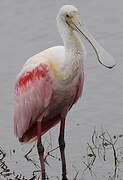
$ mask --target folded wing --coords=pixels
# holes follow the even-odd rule
[[[29,127],[31,127],[33,123],[38,120],[41,120],[43,113],[50,102],[50,101],[52,94],[52,80],[49,73],[48,66],[44,64],[41,64],[39,65],[33,69],[27,71],[21,74],[18,79],[15,86],[15,96],[14,115],[14,131],[15,135],[19,138],[21,138],[26,131],[27,131]]]

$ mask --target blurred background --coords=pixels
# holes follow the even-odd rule
[[[52,0],[25,0],[1,0],[0,3],[0,144],[5,150],[8,155],[7,163],[10,165],[11,169],[24,174],[25,176],[29,178],[31,173],[34,168],[32,164],[26,162],[23,156],[32,145],[21,145],[16,139],[13,134],[13,123],[12,119],[14,90],[14,84],[18,73],[27,59],[33,55],[49,47],[63,44],[58,32],[56,24],[56,16],[61,6],[65,4],[72,4],[79,8],[82,17],[82,21],[100,44],[116,58],[117,66],[113,69],[109,70],[99,64],[93,51],[85,40],[84,42],[87,53],[87,57],[84,63],[85,69],[85,80],[83,96],[70,112],[67,119],[66,132],[66,148],[68,171],[68,176],[72,179],[76,173],[73,169],[73,164],[78,170],[81,166],[81,158],[86,148],[86,144],[90,139],[94,129],[96,126],[97,129],[101,127],[108,129],[111,134],[123,133],[123,59],[123,8],[123,0],[80,0]],[[60,177],[61,173],[61,164],[53,160],[51,164],[52,168],[48,168],[48,172],[51,176],[55,175]],[[57,146],[57,136],[59,129],[58,125],[51,131],[52,143],[53,148]],[[11,154],[11,150],[15,149],[16,153]],[[36,151],[34,149],[35,158],[37,158]],[[100,173],[101,166],[98,166]],[[50,136],[48,132],[46,136]],[[81,179],[82,175],[78,178]]]

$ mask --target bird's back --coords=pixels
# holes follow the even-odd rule
[[[59,65],[63,63],[61,62],[64,62],[65,58],[65,51],[64,46],[56,46],[49,48],[33,56],[27,60],[22,69],[20,73],[19,72],[19,76],[20,76],[24,73],[31,70],[32,69],[33,69],[39,65],[41,64],[45,64],[48,65],[49,69],[50,70],[54,68],[55,69],[58,65],[59,63]]]

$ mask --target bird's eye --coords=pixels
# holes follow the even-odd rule
[[[67,13],[66,16],[68,19],[70,17]]]

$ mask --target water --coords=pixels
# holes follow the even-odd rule
[[[89,0],[76,1],[72,0],[65,1],[65,0],[44,1],[26,0],[28,1],[20,0],[1,0],[0,4],[0,81],[0,135],[1,139],[0,143],[7,153],[8,157],[8,163],[11,164],[11,169],[15,169],[16,172],[21,172],[30,178],[30,171],[34,168],[32,164],[27,163],[23,157],[24,153],[29,149],[31,145],[23,146],[19,144],[13,134],[12,112],[13,104],[13,92],[15,79],[23,64],[29,57],[49,47],[62,44],[62,42],[57,30],[55,18],[60,7],[64,4],[74,4],[79,8],[84,21],[89,30],[95,37],[115,58],[117,62],[117,66],[111,70],[106,69],[98,63],[92,49],[90,47],[86,41],[85,43],[87,50],[87,59],[85,62],[85,80],[83,96],[69,114],[67,123],[66,132],[68,172],[69,176],[73,177],[72,163],[78,168],[80,168],[80,161],[83,151],[93,132],[94,126],[99,127],[103,126],[108,129],[112,133],[123,133],[123,125],[122,121],[123,113],[122,109],[123,105],[123,97],[122,95],[123,85],[122,81],[123,75],[122,67],[123,63],[122,59],[123,55],[122,47],[123,49],[123,20],[122,22],[123,12],[122,8],[123,4],[122,0],[117,1],[113,0],[97,0],[93,1]],[[61,175],[60,166],[55,165],[55,161],[52,162],[53,170],[49,169],[49,174]],[[58,125],[52,132],[52,141],[54,141],[54,147],[57,143]],[[16,154],[10,156],[10,150],[16,149]],[[14,162],[18,160],[18,165]]]

